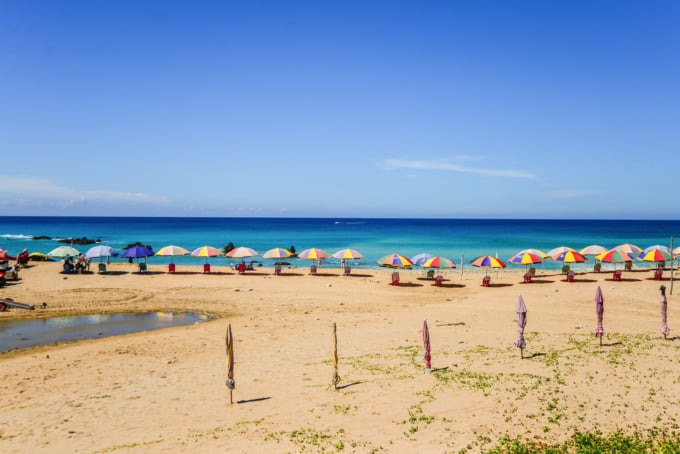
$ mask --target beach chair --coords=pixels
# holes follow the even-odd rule
[[[601,263],[596,263],[594,266],[594,272],[599,273],[601,272]]]
[[[663,279],[663,269],[656,269],[654,275],[654,280],[658,280],[659,281]]]
[[[570,266],[568,265],[564,265],[561,270],[562,270],[562,274],[568,275],[570,271]]]
[[[613,273],[613,280],[617,281],[621,281],[621,278],[622,274],[621,270],[615,270]]]
[[[317,266],[316,264],[312,264],[310,267],[310,274],[315,275],[317,274]]]
[[[632,270],[633,262],[626,262],[624,267],[625,271],[630,271]]]
[[[490,280],[491,280],[490,276],[486,276],[483,278],[482,285],[484,287],[489,287],[490,285]]]
[[[99,263],[98,266],[98,270],[99,274],[106,274],[107,270],[106,265],[105,263]]]
[[[535,276],[536,274],[536,268],[534,267],[530,267],[528,271],[531,275],[531,276]]]
[[[276,264],[274,267],[274,274],[277,275],[281,275],[282,268],[280,264]]]
[[[139,265],[139,271],[140,273],[144,273],[147,272],[147,264],[143,262],[140,262]]]
[[[246,264],[243,262],[242,262],[237,266],[238,274],[245,274],[246,268]]]
[[[345,276],[349,276],[351,273],[351,267],[345,265],[343,275]]]
[[[398,272],[393,272],[392,275],[392,285],[395,286],[399,286],[400,284],[400,277]]]
[[[532,281],[532,274],[529,272],[527,272],[524,276],[524,283],[531,283]]]
[[[435,282],[434,285],[438,287],[441,287],[443,282],[443,276],[440,275],[435,278]]]
[[[176,269],[176,265],[174,263],[170,263],[168,266],[168,273],[175,273]]]
[[[430,280],[434,279],[435,273],[435,271],[433,270],[428,270],[427,273],[426,277],[429,281]]]

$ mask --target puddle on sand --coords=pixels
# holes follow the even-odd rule
[[[211,318],[207,315],[189,312],[182,313],[170,312],[148,312],[146,313],[122,313],[56,317],[52,318],[30,320],[26,319],[0,321],[0,352],[16,349],[48,344],[113,336],[172,327],[189,325],[206,321]]]

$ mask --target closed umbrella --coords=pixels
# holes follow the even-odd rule
[[[234,371],[234,360],[233,339],[232,335],[231,324],[229,323],[227,328],[226,337],[226,354],[227,358],[226,360],[227,376],[226,385],[230,391],[230,403],[233,404],[232,392],[235,388]]]
[[[431,362],[430,341],[429,330],[426,319],[423,324],[423,334],[424,350],[425,368],[425,372],[427,373],[431,372]]]
[[[334,387],[336,390],[338,385],[341,379],[338,373],[338,364],[337,341],[337,333],[336,324],[334,321],[333,326],[333,350],[332,355],[333,353],[334,371],[332,381]]]
[[[519,337],[515,343],[515,346],[519,348],[521,353],[521,359],[523,359],[523,351],[526,347],[526,342],[524,336],[524,330],[526,325],[527,319],[527,310],[523,299],[521,295],[519,295],[518,300],[516,304],[516,317],[518,328],[519,333]]]
[[[670,331],[667,324],[667,299],[665,293],[665,286],[661,284],[660,289],[661,294],[660,299],[661,321],[662,321],[661,332],[666,340],[668,335]]]
[[[603,324],[604,302],[604,298],[600,286],[597,286],[595,298],[596,306],[597,322],[597,326],[595,332],[595,337],[599,337],[600,345],[602,345],[602,338],[604,334]]]

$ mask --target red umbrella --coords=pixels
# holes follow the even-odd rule
[[[423,325],[423,338],[425,353],[424,352],[425,364],[425,372],[427,373],[431,371],[431,363],[430,344],[429,331],[426,319]]]
[[[519,337],[515,344],[516,347],[520,348],[521,357],[523,360],[523,351],[526,347],[526,342],[524,336],[524,330],[526,325],[527,319],[527,309],[521,295],[519,295],[518,300],[516,306],[516,316],[519,333]]]
[[[604,334],[603,324],[604,302],[604,298],[600,286],[597,286],[595,298],[596,306],[596,311],[598,319],[597,325],[595,333],[595,337],[599,337],[600,341],[600,345],[602,345],[602,338]]]

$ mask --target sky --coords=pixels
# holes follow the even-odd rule
[[[2,0],[0,10],[0,215],[111,216],[174,216],[508,218],[680,219],[678,177],[680,157],[680,6],[677,0],[501,1],[208,1],[70,1]]]

